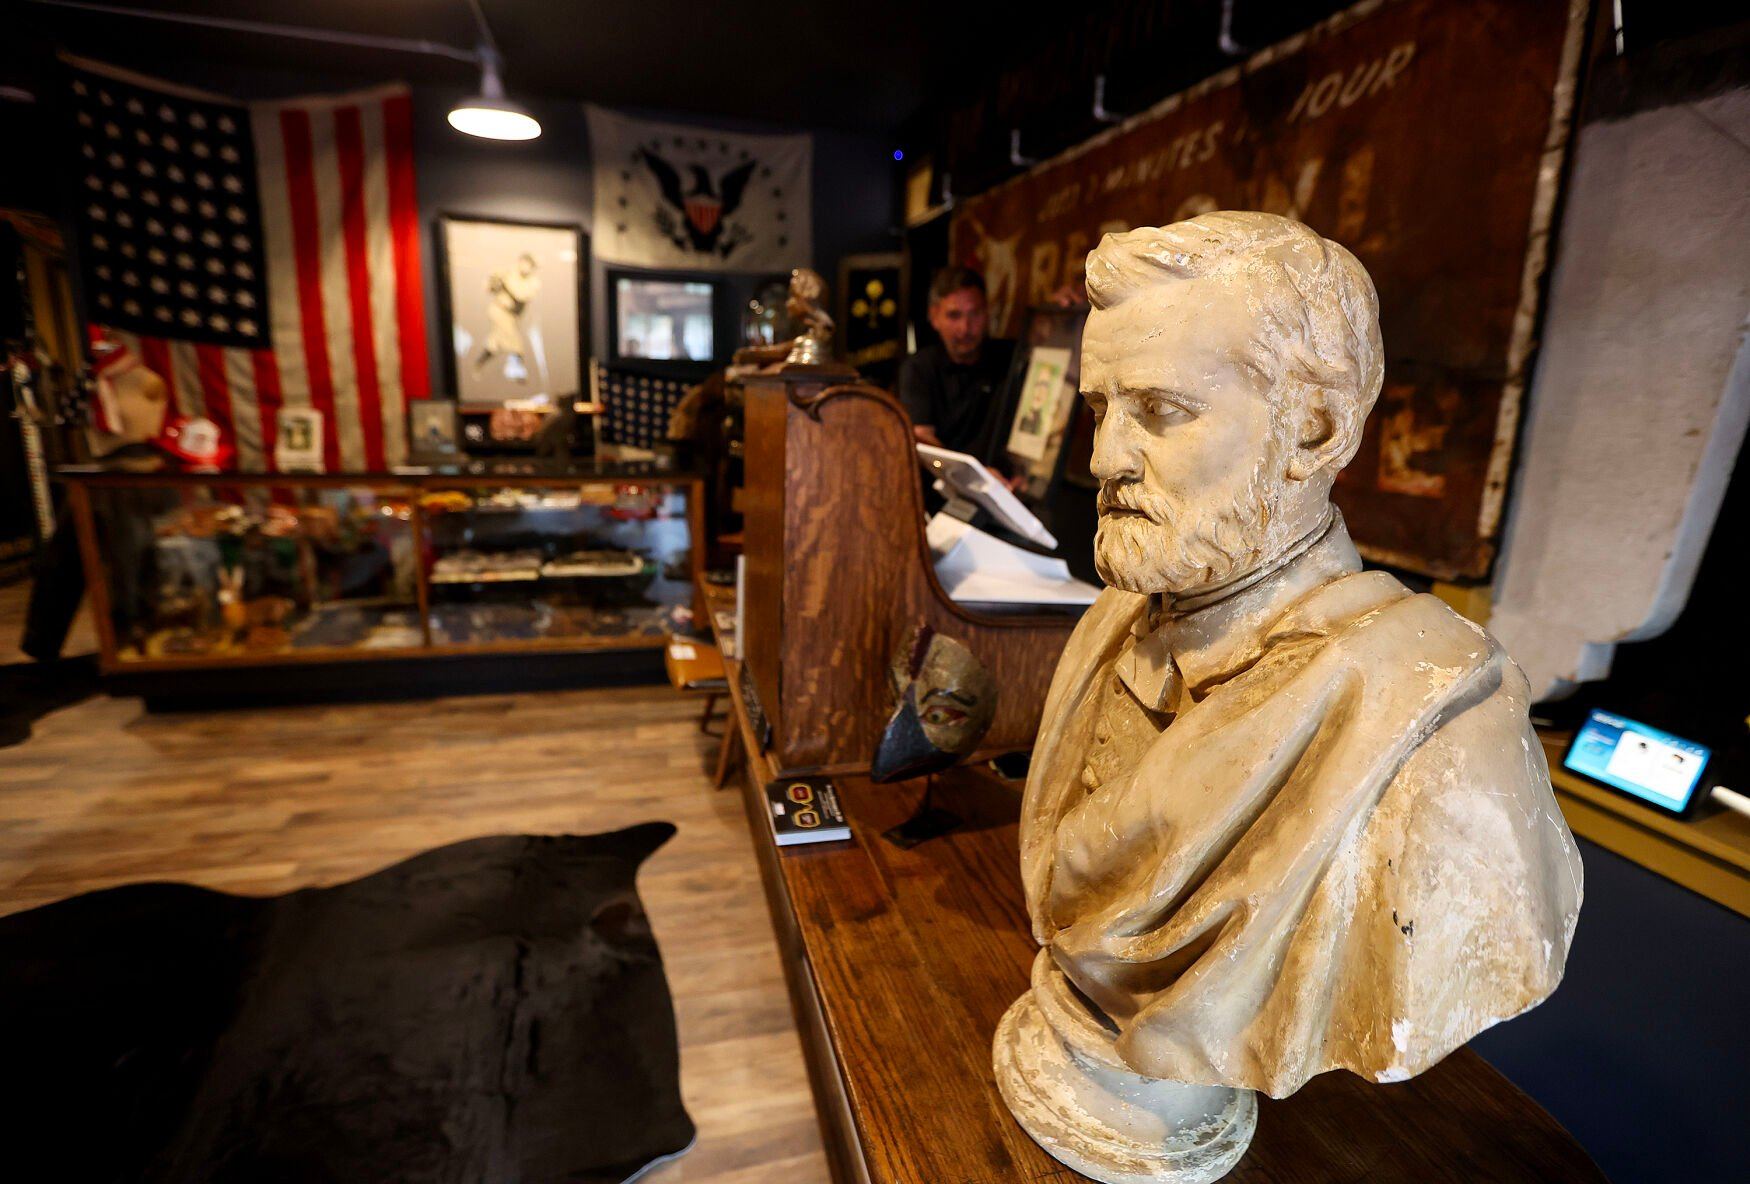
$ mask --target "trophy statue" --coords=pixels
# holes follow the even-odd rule
[[[808,268],[795,268],[791,274],[785,309],[792,324],[798,327],[798,335],[790,340],[764,345],[745,346],[735,352],[730,373],[733,377],[777,364],[799,364],[820,365],[829,362],[834,321],[823,307],[828,297],[825,282],[817,272]]]
[[[1484,630],[1383,572],[1365,570],[1330,497],[1334,476],[1354,456],[1383,375],[1376,292],[1350,252],[1284,217],[1228,211],[1106,237],[1090,257],[1080,385],[1098,418],[1091,470],[1100,483],[1096,565],[1107,587],[1072,635],[1053,679],[1024,797],[1019,843],[1027,905],[1040,950],[1029,989],[1001,1020],[993,1046],[997,1082],[1016,1120],[1054,1157],[1100,1182],[1213,1181],[1230,1170],[1250,1145],[1260,1092],[1282,1098],[1322,1071],[1343,1068],[1378,1082],[1399,1082],[1427,1069],[1472,1036],[1543,1001],[1560,981],[1582,898],[1580,857],[1553,798],[1523,674]]]

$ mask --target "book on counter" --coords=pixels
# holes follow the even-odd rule
[[[776,845],[783,846],[843,840],[851,838],[851,831],[838,797],[838,791],[829,778],[782,778],[767,785],[768,819]]]

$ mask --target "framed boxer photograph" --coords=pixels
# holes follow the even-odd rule
[[[438,220],[440,296],[449,342],[445,355],[452,388],[462,405],[495,405],[545,396],[556,402],[575,396],[582,390],[587,317],[588,240],[578,225],[483,219],[445,213]]]

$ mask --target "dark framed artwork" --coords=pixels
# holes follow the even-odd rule
[[[445,213],[437,221],[441,319],[449,334],[444,352],[449,382],[461,406],[497,406],[512,402],[547,398],[556,404],[579,395],[585,383],[589,265],[588,238],[578,225],[481,218]]]
[[[451,459],[459,454],[459,423],[456,403],[447,399],[425,399],[412,401],[408,405],[409,430],[408,439],[412,456],[422,459]]]
[[[738,329],[734,283],[722,273],[609,267],[605,272],[607,312],[606,364],[616,368],[680,379],[699,380],[734,354]]]
[[[849,255],[840,261],[838,290],[838,330],[845,362],[872,375],[895,370],[905,351],[908,276],[904,254],[895,252]]]
[[[1029,476],[1028,496],[1040,500],[1061,470],[1065,480],[1084,488],[1094,487],[1087,468],[1091,458],[1091,415],[1078,395],[1081,337],[1088,310],[1086,306],[1039,306],[1027,309],[1010,374],[1010,396],[1003,428],[1006,434],[1005,454],[1013,472]],[[1089,445],[1078,461],[1074,443],[1085,416]]]

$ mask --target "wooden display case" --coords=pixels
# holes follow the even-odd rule
[[[703,550],[701,479],[648,464],[597,464],[537,472],[534,465],[479,465],[476,471],[428,475],[144,474],[68,469],[60,472],[78,534],[105,675],[453,657],[655,651],[699,608]]]

